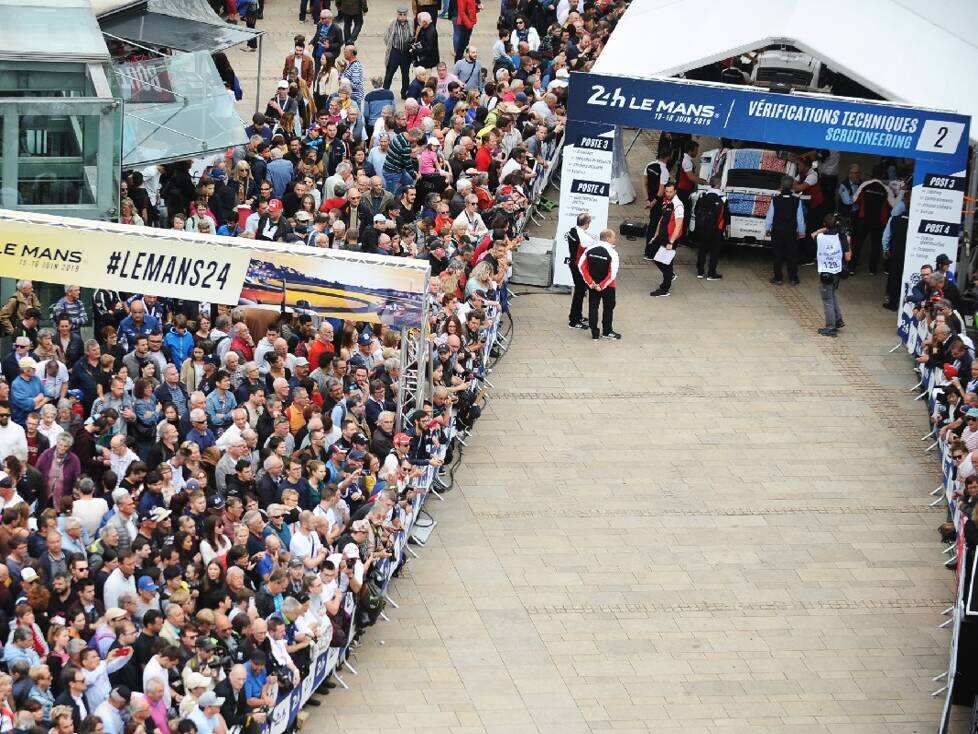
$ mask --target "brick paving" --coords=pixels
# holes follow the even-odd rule
[[[812,335],[821,320],[814,273],[804,268],[799,289],[770,287],[764,254],[743,251],[722,262],[723,282],[696,281],[691,250],[681,252],[673,297],[649,299],[659,273],[641,258],[641,243],[624,241],[616,326],[625,340],[597,343],[565,326],[568,298],[516,286],[514,347],[491,376],[497,388],[445,503],[428,503],[439,524],[428,545],[394,585],[397,608],[365,637],[348,690],[334,690],[305,726],[313,731],[373,734],[647,732],[898,734],[934,731],[941,705],[930,678],[946,668],[950,632],[936,628],[952,596],[951,575],[942,568],[936,530],[943,513],[927,506],[940,476],[934,459],[921,453],[925,411],[912,398],[908,357],[887,352],[895,343],[893,314],[880,308],[883,280],[861,276],[842,285],[841,298],[848,327],[837,341]],[[294,5],[269,2],[262,98],[267,98],[294,33],[314,27],[296,23]],[[383,33],[396,2],[372,2],[360,46],[368,77],[380,72]],[[238,109],[251,115],[256,55],[230,52],[248,96]],[[647,134],[635,145],[630,160],[635,183],[650,151]],[[474,37],[484,56],[494,36],[492,19],[482,19]],[[611,209],[612,225],[644,214],[635,206]],[[450,26],[439,20],[443,58],[449,54]],[[552,235],[556,211],[537,234]]]

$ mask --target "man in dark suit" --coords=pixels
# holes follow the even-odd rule
[[[268,714],[260,711],[252,711],[247,702],[247,697],[245,692],[246,670],[244,664],[235,664],[230,670],[226,679],[217,684],[215,688],[215,694],[220,698],[224,699],[220,712],[228,728],[241,727],[241,734],[256,734],[264,723]]]
[[[87,686],[85,678],[80,668],[72,665],[66,668],[62,675],[65,689],[54,701],[55,706],[63,705],[71,708],[75,731],[79,728],[81,721],[91,713],[85,698],[85,693]]]

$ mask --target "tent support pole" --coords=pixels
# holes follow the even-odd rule
[[[258,36],[258,48],[257,71],[256,80],[255,103],[255,113],[260,112],[261,96],[260,88],[261,88],[262,61],[263,55],[263,43],[264,33]]]
[[[978,159],[978,146],[971,146],[970,166],[967,172],[967,182],[966,197],[964,203],[964,233],[962,255],[958,267],[958,272],[964,270],[966,275],[970,276],[970,267],[974,251],[972,237],[975,219],[975,211],[978,206]]]
[[[642,132],[642,128],[638,128],[636,131],[635,137],[626,149],[625,154],[626,158],[630,152],[632,148],[638,140]]]

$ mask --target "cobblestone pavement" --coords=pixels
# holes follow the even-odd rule
[[[394,585],[397,608],[365,637],[348,690],[334,690],[306,725],[314,731],[374,734],[380,730],[407,733],[752,732],[887,734],[934,731],[941,704],[930,679],[946,667],[950,633],[936,628],[952,596],[950,574],[941,567],[936,531],[943,511],[928,508],[928,493],[938,482],[937,462],[921,453],[925,421],[920,403],[912,403],[908,358],[887,351],[895,342],[892,313],[879,309],[883,280],[862,276],[844,284],[840,295],[848,326],[837,341],[813,336],[821,318],[813,272],[803,268],[801,288],[776,288],[767,284],[767,258],[756,251],[735,252],[720,265],[725,280],[707,283],[694,278],[691,251],[682,251],[672,298],[649,299],[658,274],[641,256],[640,243],[624,241],[616,326],[625,336],[621,343],[597,342],[566,328],[567,297],[516,287],[514,346],[492,375],[496,390],[445,502],[428,503],[439,524],[430,542]],[[292,3],[269,0],[262,97],[271,96],[274,74],[300,26]],[[360,43],[369,76],[381,71],[382,33],[396,3],[372,2]],[[230,54],[249,96],[239,109],[250,116],[257,58],[236,50]],[[647,136],[634,147],[630,160],[635,182],[649,152]],[[475,42],[487,53],[495,26],[487,16],[477,27]],[[643,215],[635,206],[612,209],[612,224]],[[449,50],[450,25],[439,20],[443,56]],[[538,233],[552,236],[556,211]]]

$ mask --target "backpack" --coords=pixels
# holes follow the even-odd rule
[[[723,215],[724,205],[723,199],[717,194],[711,191],[699,197],[697,200],[695,208],[695,216],[698,227],[698,231],[704,234],[718,230]]]

